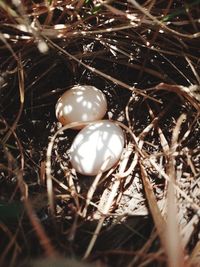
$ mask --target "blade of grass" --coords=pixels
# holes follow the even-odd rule
[[[147,199],[150,211],[154,221],[155,225],[157,231],[161,242],[163,247],[165,248],[166,245],[165,240],[165,234],[164,234],[166,227],[166,222],[162,215],[157,203],[158,203],[154,194],[152,186],[148,178],[148,175],[145,169],[145,165],[144,167],[141,161],[140,163],[141,175],[144,187],[145,192]]]
[[[178,146],[178,142],[179,134],[181,130],[181,126],[186,119],[186,114],[182,114],[178,119],[176,124],[173,130],[170,149],[168,155],[167,154],[168,160],[167,173],[170,178],[168,182],[167,197],[167,213],[166,236],[166,249],[168,257],[168,267],[184,266],[184,256],[182,240],[180,234],[180,230],[178,226],[178,216],[177,218],[178,213],[177,204],[176,191],[173,184],[176,184],[176,172],[175,168],[176,164],[176,160],[175,156],[174,156]]]

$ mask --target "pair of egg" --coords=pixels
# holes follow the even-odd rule
[[[84,85],[84,86],[77,85],[65,92],[58,100],[56,106],[56,118],[64,125],[74,122],[80,122],[79,126],[75,127],[75,129],[82,129],[75,138],[70,149],[70,160],[73,167],[76,171],[84,175],[88,175],[90,176],[97,175],[100,170],[105,171],[113,167],[120,159],[124,145],[124,135],[122,130],[118,125],[111,121],[107,120],[101,120],[107,112],[107,101],[105,96],[102,91],[93,86]],[[90,122],[87,126],[81,125],[81,122]]]

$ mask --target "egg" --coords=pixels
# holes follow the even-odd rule
[[[118,125],[111,121],[107,120],[100,120],[102,121],[95,122],[88,125],[80,131],[74,140],[69,151],[70,159],[72,165],[75,170],[79,173],[90,176],[97,175],[103,164],[104,166],[103,172],[107,170],[114,166],[119,160],[121,156],[123,149],[125,141],[124,136],[122,129]]]
[[[85,85],[76,85],[71,88],[64,93],[58,100],[55,108],[56,112],[56,116],[59,121],[64,125],[74,122],[90,122],[98,120],[103,118],[107,110],[107,101],[105,96],[103,92],[93,86]],[[84,125],[82,125],[73,128],[78,129],[85,127]]]

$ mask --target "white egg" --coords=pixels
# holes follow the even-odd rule
[[[102,120],[97,122],[92,123],[87,126],[80,131],[74,140],[70,149],[70,160],[72,165],[76,171],[82,174],[87,175],[96,175],[104,163],[104,171],[108,170],[116,164],[119,160],[121,156],[123,149],[125,140],[124,139],[124,135],[122,129],[117,125],[115,123],[108,120]]]
[[[68,124],[72,122],[77,122],[81,121],[86,122],[95,121],[103,118],[107,110],[107,103],[105,95],[100,90],[93,86],[83,85],[77,85],[68,90],[58,99],[55,110],[56,110],[56,116],[59,121],[64,125]],[[77,129],[83,128],[84,124],[83,126],[73,127]]]

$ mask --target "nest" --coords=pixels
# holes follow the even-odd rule
[[[97,3],[93,1],[76,1],[76,5],[69,3],[45,5],[25,2],[21,4],[1,5],[1,49],[3,53],[0,78],[1,109],[0,126],[1,141],[0,184],[0,199],[3,208],[12,209],[15,204],[17,215],[2,216],[1,228],[6,245],[2,245],[1,264],[8,263],[10,254],[16,264],[21,258],[26,259],[29,252],[32,257],[43,256],[42,248],[49,257],[58,254],[68,257],[72,255],[111,266],[152,266],[164,266],[168,262],[177,260],[180,267],[185,261],[193,267],[197,263],[199,247],[198,234],[200,202],[199,196],[200,188],[200,129],[199,125],[200,101],[199,54],[199,37],[195,2],[189,6],[189,14],[187,20],[184,5],[175,0],[166,8],[163,0],[153,6],[147,1],[140,5],[135,1],[111,3]],[[55,116],[55,104],[61,94],[75,84],[83,84],[92,85],[103,91],[108,101],[108,110],[105,118],[115,121],[122,127],[126,138],[125,148],[120,161],[110,170],[93,177],[87,177],[76,173],[70,164],[68,151],[77,132],[68,126],[62,128]],[[9,246],[11,242],[10,232],[16,234],[14,245]],[[173,255],[172,245],[178,251],[177,255]],[[34,249],[39,238],[40,248]],[[5,224],[11,218],[15,223]]]

